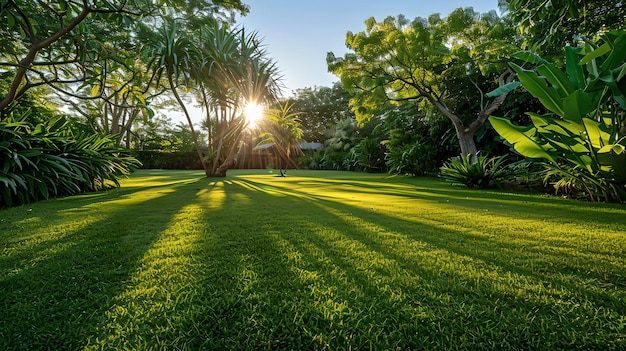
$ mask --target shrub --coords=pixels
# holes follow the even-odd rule
[[[201,163],[199,162],[197,153],[194,151],[185,152],[181,151],[177,152],[173,152],[150,150],[137,150],[132,152],[134,157],[138,159],[143,165],[141,168],[146,169],[163,169],[186,170],[202,170],[203,168]]]
[[[602,41],[595,47],[589,44],[577,49],[570,47],[565,48],[566,64],[565,71],[533,54],[519,53],[514,57],[536,66],[530,70],[511,64],[521,82],[503,89],[511,89],[520,84],[544,106],[549,113],[542,115],[528,112],[532,124],[525,126],[516,125],[504,118],[490,117],[491,124],[501,136],[520,154],[530,159],[543,159],[547,164],[546,181],[552,184],[556,192],[565,194],[596,201],[626,202],[626,91],[625,87],[626,63],[626,30],[604,33]],[[497,95],[504,90],[499,89],[487,95]]]
[[[384,152],[380,142],[376,138],[365,137],[353,148],[355,160],[354,164],[360,166],[364,171],[372,173],[381,172],[386,168]]]
[[[485,188],[496,184],[508,175],[508,171],[502,164],[505,158],[504,156],[490,158],[486,156],[461,155],[461,156],[450,159],[440,168],[440,176],[446,180],[456,184],[463,184],[468,187],[477,188]]]
[[[624,188],[618,184],[604,177],[596,177],[591,175],[586,168],[571,165],[566,163],[561,165],[549,163],[545,163],[545,171],[544,184],[552,184],[555,193],[582,200],[619,202],[626,200],[626,192]]]
[[[32,202],[52,197],[72,195],[80,192],[95,191],[114,186],[119,186],[118,177],[130,173],[133,168],[139,166],[139,162],[126,154],[117,146],[115,136],[83,133],[72,131],[69,120],[59,117],[55,117],[45,123],[34,124],[29,121],[30,113],[27,111],[18,115],[11,115],[0,123],[0,203],[0,207],[4,207]]]
[[[418,141],[416,141],[410,144],[391,147],[387,155],[387,163],[390,172],[402,174],[406,174],[416,176],[435,170],[436,166],[435,148],[431,145],[424,144]]]

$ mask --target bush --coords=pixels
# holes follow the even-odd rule
[[[505,157],[502,156],[490,158],[486,156],[460,155],[461,156],[450,159],[440,168],[440,176],[446,180],[456,184],[462,184],[472,188],[486,188],[497,184],[509,174],[507,169],[503,167],[502,163],[504,162]]]
[[[624,75],[626,71],[626,30],[604,33],[596,46],[590,43],[580,48],[565,47],[566,66],[563,70],[539,57],[523,52],[513,56],[535,67],[531,70],[512,63],[510,65],[517,74],[522,86],[542,104],[548,113],[541,115],[528,111],[531,123],[525,126],[513,124],[506,118],[490,117],[491,124],[504,140],[509,143],[516,152],[530,159],[543,159],[547,164],[546,182],[550,182],[558,193],[595,201],[626,202],[626,95]],[[499,89],[487,95],[496,95],[519,84]]]
[[[298,166],[304,168],[304,169],[317,170],[323,169],[323,160],[324,154],[323,150],[304,150],[304,155],[297,158],[296,162],[297,162]]]
[[[596,177],[591,175],[586,168],[575,166],[565,163],[560,165],[556,164],[546,163],[544,182],[553,186],[555,194],[559,194],[580,200],[599,201],[622,202],[626,202],[626,190],[619,184],[612,181],[604,177]]]
[[[354,152],[354,158],[353,165],[357,165],[367,172],[374,173],[384,171],[386,168],[384,151],[379,140],[375,139],[376,138],[365,137],[353,148]]]
[[[421,175],[436,169],[436,149],[431,145],[424,144],[418,141],[416,141],[411,144],[401,145],[390,147],[387,157],[387,163],[390,172],[402,174],[406,174],[414,176]]]
[[[110,187],[119,186],[118,177],[130,173],[133,168],[141,165],[136,159],[127,155],[118,147],[114,136],[72,131],[69,121],[61,117],[55,117],[47,122],[35,124],[29,121],[30,112],[26,111],[17,115],[13,114],[0,123],[0,204],[0,208],[32,202],[53,197],[66,196],[88,191],[95,191]]]
[[[133,151],[133,156],[137,158],[143,165],[141,168],[146,169],[162,169],[185,170],[202,170],[203,168],[195,151],[183,152],[173,152],[149,150],[144,151],[142,150]]]

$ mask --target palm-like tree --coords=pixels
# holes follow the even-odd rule
[[[204,157],[199,145],[197,135],[194,129],[192,120],[186,107],[178,92],[178,86],[181,80],[185,83],[189,83],[189,73],[193,65],[197,63],[200,55],[191,39],[190,35],[180,28],[176,20],[167,17],[164,22],[157,32],[151,34],[147,39],[148,49],[147,51],[150,57],[150,64],[156,76],[156,81],[159,82],[164,74],[167,81],[168,86],[182,110],[187,120],[193,139],[197,154],[207,176],[211,175],[204,160]]]
[[[212,161],[209,173],[214,176],[224,176],[227,170],[234,162],[234,157],[241,144],[247,122],[242,114],[244,104],[252,102],[257,103],[268,103],[275,101],[280,92],[280,79],[274,62],[266,57],[266,53],[261,47],[256,33],[249,34],[243,29],[232,31],[222,24],[216,23],[211,26],[206,26],[203,33],[201,46],[202,58],[201,63],[194,71],[194,77],[198,83],[200,94],[207,113],[205,124],[209,133]]]
[[[158,83],[163,75],[168,82],[168,86],[186,117],[193,136],[197,152],[207,176],[224,176],[227,170],[234,162],[234,157],[241,143],[242,135],[246,122],[240,111],[246,102],[262,102],[275,101],[280,91],[279,77],[274,62],[266,57],[266,52],[260,47],[260,41],[254,32],[251,36],[244,29],[232,30],[225,24],[209,18],[199,31],[190,33],[182,29],[174,19],[165,19],[160,29],[149,36],[147,41],[150,55],[150,64]],[[207,118],[205,122],[209,131],[210,165],[206,162],[198,142],[197,136],[187,109],[178,92],[177,88],[181,83],[196,90],[206,110]]]
[[[296,113],[291,112],[293,105],[287,102],[279,108],[269,111],[261,127],[263,131],[259,145],[271,143],[274,143],[274,149],[284,161],[284,170],[280,170],[281,176],[285,175],[287,168],[292,167],[297,168],[297,164],[291,159],[292,152],[301,153],[301,149],[298,148],[299,142],[303,135],[301,122]]]

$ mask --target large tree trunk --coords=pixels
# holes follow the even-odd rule
[[[458,137],[462,155],[470,155],[475,156],[478,152],[474,138],[474,132],[460,132],[462,133],[457,132],[457,137]]]
[[[437,99],[432,95],[427,93],[422,93],[436,108],[451,120],[455,128],[461,150],[461,155],[472,155],[474,159],[478,152],[474,138],[475,133],[481,128],[491,114],[497,110],[502,105],[508,94],[508,92],[498,96],[480,111],[476,119],[466,127],[458,116],[452,112],[441,100]],[[512,81],[514,73],[510,68],[499,76],[499,85],[500,87]]]

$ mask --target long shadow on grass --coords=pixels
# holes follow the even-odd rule
[[[4,273],[0,278],[2,289],[0,293],[0,349],[12,350],[57,349],[80,349],[101,321],[104,312],[113,298],[128,284],[129,277],[143,255],[167,226],[174,214],[191,201],[196,190],[192,181],[160,187],[127,189],[100,194],[44,202],[34,205],[31,217],[6,226],[9,230],[2,235],[3,253],[0,262],[0,270]],[[45,210],[49,207],[56,210],[51,213]],[[39,228],[39,232],[33,232],[33,228]],[[101,201],[93,202],[94,196]]]
[[[438,182],[428,181],[428,187],[407,183],[393,183],[369,181],[325,180],[281,180],[281,182],[261,183],[256,185],[258,189],[264,190],[271,189],[276,184],[276,190],[297,192],[299,196],[308,196],[315,199],[341,203],[350,203],[352,190],[360,199],[354,205],[367,206],[368,202],[386,202],[391,210],[399,200],[434,202],[436,207],[444,206],[449,209],[458,207],[458,211],[447,211],[446,218],[438,217],[436,212],[422,217],[422,221],[430,220],[433,225],[443,225],[451,223],[458,227],[466,226],[475,227],[476,223],[467,218],[473,214],[477,217],[486,218],[486,213],[493,222],[506,223],[524,218],[524,227],[519,230],[526,230],[533,227],[543,229],[553,223],[558,224],[551,236],[525,236],[517,241],[525,241],[528,246],[543,246],[547,243],[557,246],[561,249],[581,250],[578,240],[580,236],[571,237],[568,230],[575,230],[579,235],[585,231],[581,229],[586,227],[592,230],[603,228],[614,233],[626,231],[625,210],[618,205],[588,203],[577,201],[570,201],[557,198],[540,198],[535,196],[497,192],[476,191],[444,187]],[[584,247],[585,254],[591,253],[604,255],[609,254],[626,254],[626,248],[622,245],[619,235],[615,235],[601,244]],[[329,190],[336,194],[330,195],[321,195]],[[400,215],[391,215],[401,219]]]
[[[311,214],[320,211],[329,213],[336,217],[332,222],[317,223],[322,229],[307,232],[304,225],[305,239],[292,237],[287,241],[300,254],[317,251],[330,266],[337,267],[348,277],[361,277],[353,280],[365,286],[364,290],[376,295],[376,291],[392,294],[396,288],[400,304],[434,307],[447,302],[460,310],[443,309],[439,311],[441,318],[452,324],[441,330],[435,341],[445,342],[445,332],[452,333],[467,329],[468,335],[456,335],[453,341],[461,342],[474,332],[478,334],[476,342],[504,347],[506,342],[516,342],[516,347],[529,348],[541,346],[586,348],[623,346],[623,327],[618,322],[626,313],[623,303],[624,296],[622,266],[616,263],[608,272],[597,272],[597,266],[606,266],[604,259],[582,258],[560,252],[549,245],[531,248],[514,243],[509,243],[493,238],[473,238],[464,231],[433,226],[429,221],[420,223],[419,219],[408,220],[378,213],[306,192],[246,180],[239,183],[243,187],[276,196],[283,195],[293,208],[303,207],[292,202],[296,199],[309,204]],[[412,297],[411,289],[417,288],[394,277],[404,275],[419,277],[430,289]],[[420,254],[411,255],[410,251],[398,249],[414,243]],[[333,230],[332,223],[343,229],[329,241],[329,235]],[[548,268],[528,266],[529,261],[553,266]],[[363,269],[363,259],[380,262]],[[389,279],[386,284],[378,283],[376,279]],[[615,256],[605,258],[609,261],[620,260]],[[395,265],[399,268],[396,272],[388,270]],[[350,289],[347,283],[337,289]],[[410,314],[401,320],[411,321]],[[402,329],[398,321],[392,326]],[[429,328],[420,330],[428,335]],[[281,232],[279,223],[274,229]],[[515,317],[504,318],[506,313]],[[392,244],[382,239],[388,237]],[[310,255],[305,261],[314,260]],[[413,347],[419,342],[414,338]]]
[[[250,187],[271,193],[282,193],[286,195],[296,196],[316,205],[339,210],[346,216],[352,215],[368,222],[372,218],[379,218],[374,224],[386,223],[383,228],[390,231],[399,230],[403,233],[413,233],[414,238],[422,238],[420,233],[415,233],[415,228],[426,229],[423,234],[434,233],[431,240],[439,246],[454,244],[461,240],[460,247],[477,251],[475,253],[462,251],[461,254],[478,254],[487,261],[499,256],[494,255],[494,251],[519,252],[524,255],[520,260],[542,257],[553,257],[553,260],[547,260],[551,265],[550,270],[557,268],[561,272],[579,275],[581,279],[595,279],[599,281],[624,287],[626,283],[626,276],[622,275],[623,263],[619,258],[625,248],[621,247],[622,251],[612,252],[605,250],[597,250],[593,247],[583,247],[578,243],[563,239],[553,242],[548,242],[542,237],[530,237],[522,234],[523,240],[509,241],[511,235],[477,235],[463,226],[453,226],[454,221],[465,220],[464,218],[438,218],[420,217],[406,218],[393,214],[382,215],[378,212],[368,210],[364,207],[353,205],[347,205],[341,199],[299,191],[287,186],[271,185],[246,180]],[[503,229],[507,229],[507,219],[515,215],[506,209],[489,213],[489,218],[500,225]],[[517,205],[515,213],[529,215],[529,221],[537,217],[544,220],[545,212],[533,210],[534,205]],[[407,194],[397,195],[395,191],[382,191],[385,195],[400,196],[418,201],[428,198],[421,193],[411,196]],[[568,258],[570,254],[572,258],[587,256],[581,260],[577,259],[573,261],[586,261],[586,266],[569,266],[574,263]],[[480,198],[473,198],[473,207],[481,212],[484,205]],[[609,272],[598,272],[598,268],[613,267]],[[622,220],[623,214],[615,213],[614,217],[616,221]],[[362,194],[362,188],[354,187],[354,194]],[[585,253],[594,253],[598,257],[591,257]],[[534,267],[540,272],[545,267]],[[373,193],[369,187],[364,193]],[[569,219],[571,212],[563,213]],[[512,259],[503,254],[502,259]],[[444,233],[450,233],[450,236],[442,237]],[[545,226],[549,227],[550,222],[546,221]],[[555,268],[555,263],[561,265]],[[578,221],[579,217],[571,220]],[[490,197],[488,202],[494,201]],[[521,267],[528,267],[521,263]],[[603,224],[607,224],[606,218]]]
[[[207,180],[194,195],[194,216],[186,218],[188,230],[180,234],[176,246],[185,248],[179,252],[180,257],[165,257],[157,252],[150,259],[159,269],[157,274],[166,276],[157,279],[152,275],[154,270],[144,269],[142,276],[133,276],[133,286],[129,286],[116,299],[118,305],[107,314],[107,319],[103,320],[97,336],[90,339],[95,348],[116,349],[209,349],[213,350],[278,348],[311,349],[312,335],[306,345],[300,341],[301,335],[308,335],[301,324],[294,324],[289,296],[283,291],[305,289],[307,285],[295,284],[294,273],[284,263],[280,251],[266,233],[268,227],[282,222],[276,211],[287,211],[300,203],[288,197],[276,207],[264,206],[265,193],[243,188],[228,180]],[[138,291],[146,291],[146,295],[132,300]],[[180,280],[180,271],[184,271],[185,281]],[[164,237],[158,242],[177,239]],[[147,287],[151,283],[160,285]]]
[[[369,279],[352,279],[360,273],[336,263],[335,253],[326,246],[325,239],[318,236],[321,226],[324,231],[340,220],[298,198],[274,192],[271,196],[281,196],[280,201],[274,201],[266,192],[257,190],[253,183],[236,181],[226,182],[224,188],[227,198],[222,207],[207,212],[215,239],[206,249],[206,260],[213,268],[209,270],[205,281],[207,294],[203,303],[207,306],[201,334],[190,338],[188,346],[213,349],[288,349],[347,348],[360,349],[392,344],[387,335],[397,324],[381,325],[381,321],[395,319],[398,311],[387,302],[377,300],[389,298],[376,287],[368,287]],[[383,275],[377,271],[372,281]],[[329,219],[331,223],[321,224]]]
[[[402,178],[363,180],[332,179],[294,180],[287,178],[272,184],[291,190],[296,190],[301,187],[310,191],[305,192],[322,199],[310,190],[317,186],[321,188],[344,188],[348,186],[353,186],[362,194],[380,195],[382,194],[412,199],[420,199],[447,203],[472,210],[496,209],[508,211],[509,216],[531,215],[536,218],[551,219],[546,213],[546,209],[551,210],[555,208],[567,209],[567,219],[572,222],[606,224],[612,220],[598,218],[598,213],[612,212],[616,222],[626,224],[622,218],[626,213],[625,209],[617,209],[615,204],[591,203],[553,197],[540,197],[534,194],[513,193],[501,190],[480,191],[459,187],[455,187],[434,179],[423,180],[419,178],[408,179]],[[425,182],[428,186],[421,184]]]

